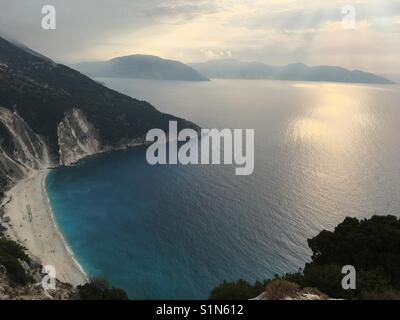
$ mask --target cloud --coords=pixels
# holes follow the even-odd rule
[[[188,0],[182,1],[163,1],[159,4],[154,5],[150,7],[143,11],[143,15],[150,17],[162,19],[164,22],[168,22],[181,23],[197,17],[201,15],[217,11],[218,7],[217,2],[213,1],[203,0]]]
[[[116,56],[136,53],[153,54],[186,62],[202,61],[218,57],[232,57],[245,60],[258,60],[271,64],[282,64],[300,61],[312,64],[339,64],[349,67],[368,69],[375,72],[393,70],[400,73],[399,63],[395,56],[399,54],[399,32],[400,0],[361,0],[353,1],[356,10],[357,30],[353,32],[341,29],[342,14],[341,9],[349,1],[297,0],[151,0],[144,1],[120,0],[67,0],[50,0],[57,10],[57,30],[45,31],[40,28],[42,5],[49,4],[49,0],[0,0],[0,30],[38,51],[58,60],[69,62],[104,59]]]
[[[396,16],[387,18],[381,18],[373,19],[370,23],[370,28],[383,33],[393,33],[397,34],[398,37],[400,37],[400,15]]]
[[[57,11],[57,30],[46,31],[41,28],[41,8],[50,2],[46,0],[1,0],[0,7],[0,32],[27,44],[35,49],[40,50],[49,55],[61,59],[82,55],[95,44],[107,44],[112,45],[121,35],[128,34],[133,31],[138,31],[156,25],[161,25],[171,23],[183,23],[187,20],[192,19],[196,16],[212,10],[214,6],[205,1],[183,1],[161,0],[132,1],[124,0],[87,0],[83,1],[73,0],[51,0]]]
[[[315,5],[315,1],[311,2],[304,1],[303,5],[299,5],[280,10],[273,11],[268,8],[264,10],[258,10],[254,15],[247,18],[247,25],[251,28],[270,28],[283,31],[294,30],[306,30],[322,28],[329,23],[341,21],[343,17],[342,9],[345,5],[349,5],[349,1],[321,2],[320,5]],[[390,18],[400,15],[400,1],[386,1],[384,5],[381,1],[355,2],[352,6],[355,10],[357,20],[366,20],[370,21],[382,19],[380,20],[390,21]]]

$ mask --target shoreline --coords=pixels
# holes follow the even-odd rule
[[[5,233],[12,239],[22,244],[27,250],[29,255],[43,265],[51,265],[55,267],[56,271],[56,277],[59,281],[69,283],[76,286],[87,282],[88,278],[84,270],[77,261],[71,249],[65,240],[56,222],[51,206],[45,186],[45,180],[50,170],[47,169],[33,172],[30,176],[18,181],[14,187],[5,193],[6,201],[4,207],[4,215],[10,218],[8,225],[8,229]]]

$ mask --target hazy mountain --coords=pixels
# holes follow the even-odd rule
[[[333,66],[320,66],[310,67],[301,63],[290,64],[285,66],[272,66],[258,62],[244,62],[233,59],[223,59],[219,60],[214,60],[202,63],[193,63],[189,65],[201,73],[210,78],[233,79],[265,79],[284,80],[307,81],[323,81],[340,82],[363,83],[392,84],[392,81],[374,74],[357,70],[348,70],[344,68]]]
[[[397,83],[400,83],[400,74],[382,74],[382,76],[388,79]]]
[[[196,81],[208,81],[208,79],[192,68],[180,62],[176,61],[163,59],[155,56],[145,55],[129,55],[131,56],[118,57],[107,61],[95,62],[84,62],[73,66],[78,70],[87,75],[94,77],[108,77],[133,78],[167,80]]]

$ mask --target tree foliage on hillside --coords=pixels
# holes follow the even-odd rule
[[[306,264],[304,270],[297,273],[287,274],[279,278],[298,283],[302,287],[315,287],[333,298],[356,299],[400,299],[400,219],[394,216],[374,216],[369,219],[359,220],[355,218],[347,218],[332,231],[322,231],[315,237],[308,240],[308,244],[312,251],[311,262]],[[240,299],[247,299],[255,297],[263,291],[257,283],[253,285],[243,281],[233,283],[225,282],[214,289],[211,294],[211,299],[223,299],[240,297]],[[356,290],[343,290],[341,283],[343,276],[341,268],[346,265],[353,265],[356,270]]]
[[[24,248],[19,244],[11,240],[0,238],[0,265],[5,267],[7,277],[13,282],[18,285],[22,285],[26,284],[32,280],[30,276],[26,274],[19,260],[24,261],[29,264],[32,262],[25,252],[25,248]]]
[[[241,279],[235,282],[229,282],[225,281],[221,284],[213,289],[210,296],[210,300],[245,300],[256,297],[262,292],[263,292],[268,282],[269,281],[257,282],[253,284]]]
[[[79,295],[79,299],[84,300],[128,300],[128,297],[126,293],[123,289],[111,287],[105,279],[94,278],[87,283],[83,285],[77,287],[78,295]]]

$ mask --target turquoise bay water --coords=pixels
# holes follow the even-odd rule
[[[144,147],[95,156],[80,162],[76,167],[55,169],[47,178],[46,185],[57,222],[78,260],[90,275],[105,277],[112,285],[125,288],[132,299],[199,299],[208,297],[211,289],[221,281],[242,278],[253,281],[296,270],[309,260],[310,252],[305,241],[323,229],[331,229],[347,216],[368,217],[374,214],[400,214],[400,149],[398,120],[399,116],[400,86],[374,86],[268,81],[217,80],[207,83],[193,83],[114,79],[97,79],[112,88],[151,103],[160,110],[192,120],[205,128],[255,128],[255,170],[252,176],[235,177],[233,166],[185,166],[179,165],[151,166],[146,163]]]

